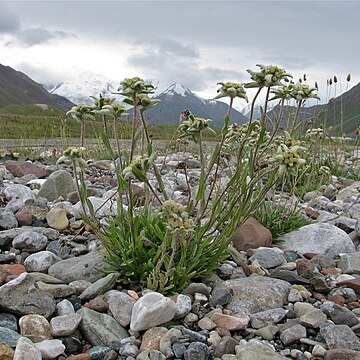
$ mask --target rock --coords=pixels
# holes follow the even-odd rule
[[[353,274],[360,274],[360,255],[359,251],[351,254],[340,254],[340,259],[337,266],[342,270],[342,273]]]
[[[48,268],[55,263],[61,260],[61,259],[51,252],[47,251],[42,251],[32,254],[25,259],[24,264],[28,272],[47,272]]]
[[[325,223],[317,223],[308,225],[284,235],[280,239],[282,242],[282,247],[291,249],[297,251],[302,254],[307,253],[314,253],[326,255],[331,258],[335,258],[340,253],[351,253],[355,252],[355,247],[349,236],[342,230],[333,225]]]
[[[257,340],[252,340],[247,343],[236,346],[235,350],[237,359],[246,360],[288,360],[288,358],[280,355],[276,353],[270,346],[263,343]]]
[[[3,312],[0,312],[0,327],[4,327],[12,330],[16,332],[18,332],[17,318],[12,314]]]
[[[136,360],[166,360],[166,357],[160,351],[154,350],[145,350],[145,351],[140,353],[136,358]]]
[[[21,337],[20,334],[19,334],[13,330],[9,329],[5,327],[0,327],[0,343],[4,343],[12,347],[15,347],[18,340]]]
[[[0,343],[0,359],[3,360],[13,360],[14,354],[14,350],[8,345],[4,343]]]
[[[239,229],[237,229],[231,237],[232,245],[239,251],[244,251],[261,247],[270,247],[272,243],[272,236],[271,232],[254,218],[250,217],[244,223]]]
[[[3,210],[1,208],[0,211],[0,229],[7,229],[16,228],[18,225],[18,223],[12,211],[8,210],[1,211]]]
[[[265,326],[277,324],[279,322],[286,316],[287,311],[281,308],[274,308],[276,309],[272,309],[256,313],[257,314],[252,314],[250,315],[251,325],[252,328],[257,329],[265,327]]]
[[[33,215],[29,212],[20,210],[16,212],[15,217],[17,221],[19,226],[31,226],[33,222]]]
[[[111,316],[104,314],[99,313],[90,309],[82,308],[76,313],[82,315],[82,321],[80,325],[80,329],[86,340],[94,346],[99,345],[105,345],[109,346],[112,341],[116,341],[120,340],[129,336],[126,330],[115,320]]]
[[[194,293],[199,293],[204,295],[207,297],[209,297],[211,290],[211,288],[203,283],[190,283],[184,291],[184,293],[188,295],[193,296],[196,294]]]
[[[360,295],[360,278],[355,278],[357,279],[348,279],[340,281],[336,283],[336,286],[345,286],[350,288],[354,290],[357,295]]]
[[[52,173],[41,187],[37,196],[46,198],[49,201],[53,201],[62,196],[65,200],[68,194],[76,190],[75,187],[74,181],[71,175],[67,171],[63,170],[59,170]]]
[[[6,274],[11,276],[16,277],[20,275],[25,272],[26,272],[26,268],[23,265],[19,264],[3,264],[5,265],[0,265],[0,267]]]
[[[290,344],[292,344],[307,336],[306,329],[305,327],[299,324],[291,327],[283,331],[280,335],[280,339],[283,343],[286,346]]]
[[[169,321],[174,317],[176,310],[176,304],[169,298],[164,297],[162,294],[155,292],[151,292],[146,294],[138,300],[133,306],[130,325],[130,329],[133,331],[142,331],[155,326],[160,325]]]
[[[35,344],[36,347],[40,350],[42,355],[42,359],[53,359],[60,355],[65,351],[65,347],[62,342],[62,341],[57,339],[55,340],[44,340]]]
[[[232,295],[230,291],[227,289],[223,288],[219,288],[219,289],[214,290],[211,295],[211,297],[209,303],[210,306],[215,307],[218,305],[224,305],[228,304],[231,300],[232,299]]]
[[[76,293],[76,289],[73,286],[64,284],[48,284],[40,281],[36,283],[38,284],[39,289],[49,294],[55,298],[55,299],[68,297]]]
[[[211,318],[212,321],[218,326],[222,328],[226,329],[230,331],[244,330],[247,326],[250,321],[250,319],[248,315],[244,315],[240,317],[232,316],[223,314],[215,313]]]
[[[344,200],[348,199],[352,200],[356,200],[360,193],[358,189],[359,189],[360,185],[360,181],[357,181],[355,182],[349,186],[346,187],[339,191],[335,198],[338,200]]]
[[[50,325],[47,319],[40,315],[33,314],[31,315],[26,315],[21,317],[19,321],[20,331],[21,335],[30,339],[33,343],[39,342],[43,340],[48,340],[53,338],[50,331]]]
[[[292,284],[303,284],[305,285],[310,284],[309,280],[308,280],[303,277],[299,276],[296,272],[288,270],[275,269],[275,270],[270,271],[270,277],[280,279],[288,282]]]
[[[47,177],[48,173],[44,168],[43,166],[37,165],[28,161],[20,160],[9,160],[5,162],[5,166],[8,171],[15,177],[19,178],[29,174],[33,174],[37,178],[42,178]]]
[[[283,306],[287,301],[288,294],[291,286],[289,283],[282,280],[259,276],[254,276],[250,277],[225,281],[218,285],[214,290],[220,288],[227,288],[233,295],[231,301],[226,307],[236,313],[240,312],[245,309],[250,313],[254,313],[270,309],[283,307]]]
[[[104,299],[109,305],[109,309],[114,317],[122,326],[127,327],[130,323],[131,319],[131,315],[132,309],[136,301],[135,299],[126,294],[126,293],[114,290],[110,290],[104,295]]]
[[[48,270],[48,274],[57,278],[58,278],[67,283],[77,280],[86,280],[92,282],[96,281],[103,277],[103,273],[96,269],[105,267],[106,265],[100,253],[96,251],[93,251],[88,254],[81,256],[60,261],[51,266]]]
[[[324,356],[324,360],[345,360],[343,359],[350,360],[360,360],[360,352],[358,351],[351,350],[347,349],[334,349],[330,350],[326,350]]]
[[[176,311],[174,317],[175,320],[184,318],[187,314],[191,312],[192,307],[192,303],[191,299],[188,295],[180,294],[177,296],[176,303]]]
[[[339,325],[325,324],[320,327],[320,334],[324,339],[329,349],[348,349],[360,351],[360,342],[355,334],[351,329],[351,328],[346,325]]]
[[[69,300],[65,299],[56,304],[57,316],[70,315],[75,314],[74,306],[73,305]]]
[[[5,207],[6,210],[10,210],[14,213],[25,206],[25,201],[30,200],[35,198],[35,196],[31,189],[26,186],[19,184],[14,184],[7,186],[3,191],[6,197],[9,201]]]
[[[255,330],[254,333],[257,336],[259,336],[263,338],[264,339],[269,341],[274,339],[276,334],[279,332],[279,328],[277,326],[273,325],[269,325],[262,328]]]
[[[167,332],[160,340],[159,346],[159,350],[167,357],[165,358],[170,358],[174,356],[173,350],[172,347],[172,343],[180,341],[180,340],[183,336],[181,330],[174,328],[170,328]]]
[[[143,336],[140,348],[141,351],[150,350],[160,350],[160,341],[163,336],[168,332],[168,329],[164,327],[154,327],[147,329]]]
[[[315,267],[314,263],[307,259],[298,259],[296,262],[296,270],[299,276],[309,279],[313,277],[315,272],[317,272],[317,270]]]
[[[66,229],[69,225],[69,219],[68,221],[66,210],[59,208],[55,207],[50,209],[46,216],[46,219],[49,226],[50,227],[60,231]]]
[[[187,349],[184,354],[184,359],[187,360],[206,360],[208,359],[210,354],[209,351],[208,347],[204,344],[200,342],[192,342]]]
[[[117,216],[117,204],[115,201],[101,198],[93,196],[89,196],[88,199],[91,203],[97,216],[101,218],[108,216]],[[82,205],[80,201],[79,202],[75,204],[72,208],[72,214],[77,218],[81,218],[81,217],[84,212],[83,206]],[[89,215],[90,213],[88,209],[86,209],[86,214]]]
[[[306,327],[312,328],[314,329],[319,327],[320,325],[325,323],[327,319],[326,315],[319,309],[315,309],[313,310],[308,312],[302,315],[299,319],[301,324]]]
[[[68,314],[70,315],[65,315],[59,316],[52,318],[50,322],[50,326],[51,334],[55,337],[62,337],[71,335],[78,327],[79,326],[82,319],[81,315],[77,314]]]
[[[48,242],[48,240],[46,236],[41,234],[34,231],[25,231],[15,237],[12,242],[12,246],[16,249],[17,249],[31,253],[37,252],[43,250],[46,246]]]
[[[325,314],[337,325],[347,325],[351,327],[359,323],[359,319],[358,318],[353,312],[346,308],[338,305],[330,301],[327,301],[322,304],[320,308],[324,314]]]
[[[198,323],[199,328],[202,330],[212,330],[216,328],[217,327],[216,323],[214,323],[209,317],[205,317],[201,319],[200,319]]]
[[[254,253],[249,259],[249,260],[252,264],[255,260],[256,261],[260,264],[259,265],[267,269],[275,268],[276,267],[281,265],[286,262],[284,256],[282,255],[283,253],[280,249],[276,248],[257,248]]]
[[[55,310],[55,301],[53,297],[39,289],[32,277],[28,273],[23,273],[13,280],[0,287],[0,306],[4,309],[21,315],[38,314],[47,318],[51,316]]]
[[[87,300],[95,297],[104,293],[109,290],[113,288],[116,282],[119,277],[119,274],[115,273],[110,273],[104,277],[99,279],[83,291],[78,297],[82,300]]]
[[[214,351],[214,356],[216,357],[220,357],[224,355],[225,354],[235,354],[235,348],[238,343],[235,339],[230,336],[224,336],[216,347]]]
[[[18,340],[16,347],[14,356],[14,360],[22,360],[26,359],[37,360],[42,360],[42,357],[41,352],[28,338],[22,337]]]

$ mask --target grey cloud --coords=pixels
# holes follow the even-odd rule
[[[70,37],[70,34],[63,31],[51,31],[44,28],[28,28],[17,32],[16,37],[17,41],[26,46],[32,46],[47,42],[54,39],[58,39]]]
[[[5,4],[0,2],[0,9],[1,7],[0,16],[0,33],[13,33],[19,29],[20,25],[20,21],[17,15],[9,10]]]
[[[33,80],[42,84],[55,84],[63,80],[64,80],[62,73],[65,72],[65,69],[56,69],[54,70],[50,67],[46,67],[42,65],[35,65],[29,62],[20,62],[16,67],[17,70],[21,71],[30,76]]]

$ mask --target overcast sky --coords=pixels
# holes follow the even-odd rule
[[[136,75],[149,79],[158,79],[167,82],[179,82],[202,95],[209,98],[216,95],[216,82],[226,80],[243,82],[250,81],[246,69],[254,69],[258,63],[279,65],[294,75],[295,81],[305,73],[310,84],[317,80],[322,90],[321,95],[325,98],[326,79],[335,75],[342,80],[342,89],[346,89],[346,75],[352,73],[351,86],[360,82],[360,1],[150,1],[0,1],[0,63],[22,71],[40,83],[48,83],[76,77],[79,72],[90,71],[117,81]]]

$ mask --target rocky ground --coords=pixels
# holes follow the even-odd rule
[[[234,234],[231,260],[224,263],[212,277],[189,285],[182,294],[166,297],[158,293],[123,287],[117,281],[117,274],[106,275],[96,270],[105,265],[101,255],[101,244],[91,231],[82,231],[80,235],[74,236],[83,226],[80,216],[81,210],[70,169],[21,161],[8,161],[0,165],[0,360],[71,359],[75,360],[98,359],[156,360],[169,359],[202,360],[211,359],[234,360],[271,360],[300,359],[351,360],[360,359],[360,276],[360,253],[358,249],[360,234],[360,207],[359,196],[360,182],[332,178],[332,184],[320,193],[308,193],[301,207],[315,222],[283,236],[281,244],[274,247],[270,232],[251,218]],[[112,200],[116,185],[111,162],[97,161],[90,164],[87,170],[87,181],[90,199],[96,208],[103,205],[98,213],[99,217],[117,214],[116,202]],[[187,155],[172,155],[167,163],[167,169],[164,173],[165,184],[176,200],[181,202],[186,196],[187,187],[183,173],[176,170],[179,160],[188,164],[190,180],[195,181],[199,174],[199,163]]]

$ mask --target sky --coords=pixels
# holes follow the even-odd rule
[[[246,69],[256,69],[256,64],[277,65],[284,68],[293,75],[296,81],[305,74],[310,85],[318,82],[322,99],[326,101],[326,80],[336,75],[339,80],[337,84],[337,94],[360,82],[360,1],[190,1],[154,1],[150,0],[144,1],[54,1],[0,1],[0,63],[24,72],[36,81],[47,84],[65,80],[76,80],[80,72],[89,71],[119,82],[126,77],[138,76],[170,83],[178,81],[205,98],[216,96],[217,82],[222,81],[250,82]],[[346,78],[349,72],[352,76],[351,82],[347,85]],[[334,85],[331,96],[336,95]]]

